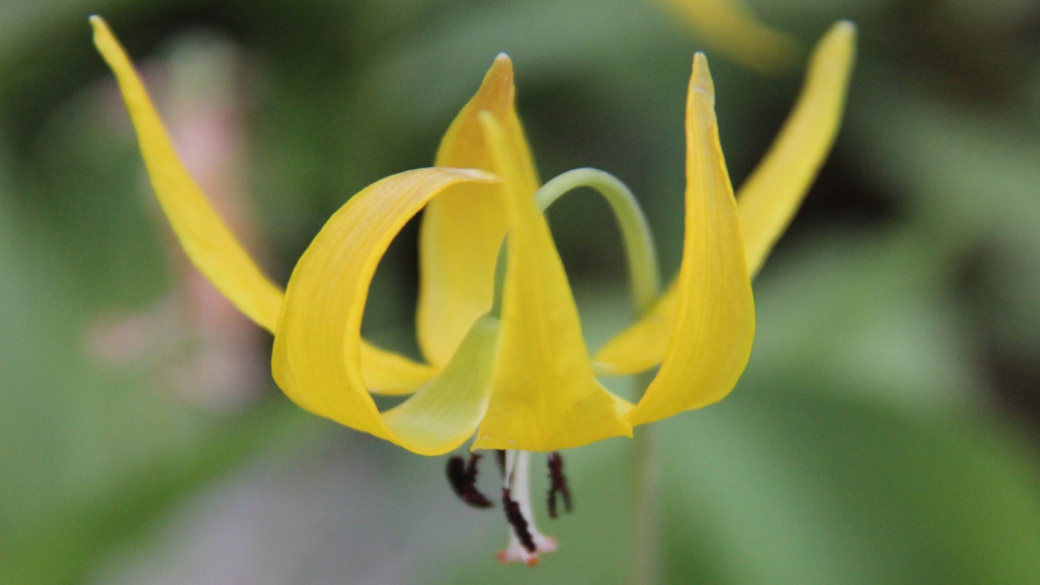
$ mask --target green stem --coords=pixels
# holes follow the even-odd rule
[[[633,505],[632,522],[633,563],[629,581],[635,585],[654,585],[658,580],[660,539],[656,471],[651,426],[645,425],[635,431],[633,435],[632,468],[632,501]],[[656,374],[650,371],[636,376],[636,382],[645,389]]]
[[[606,172],[590,168],[582,168],[569,171],[556,177],[544,185],[535,195],[536,202],[543,211],[568,191],[581,187],[589,187],[599,192],[610,206],[620,228],[629,270],[630,288],[637,314],[642,315],[656,299],[660,293],[660,276],[656,248],[644,214],[632,192],[619,180]]]
[[[598,191],[609,205],[619,225],[625,250],[632,296],[637,314],[642,315],[652,304],[660,294],[660,276],[656,248],[648,224],[636,198],[621,181],[606,172],[589,168],[582,168],[569,171],[556,177],[541,187],[534,195],[537,204],[543,212],[563,195],[577,188],[588,187]],[[505,244],[502,245],[496,267],[494,300],[491,315],[500,316],[501,302],[505,276]]]

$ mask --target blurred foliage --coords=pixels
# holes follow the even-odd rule
[[[659,242],[666,274],[678,265],[682,225],[683,99],[693,50],[706,50],[715,76],[723,146],[737,185],[763,153],[795,97],[799,75],[762,76],[726,62],[652,2],[641,0],[390,1],[6,0],[0,17],[0,583],[26,583],[619,582],[629,558],[629,442],[612,440],[565,454],[578,505],[574,514],[547,526],[562,544],[537,570],[498,566],[492,554],[506,539],[500,514],[472,512],[454,500],[443,478],[443,460],[415,456],[302,413],[269,384],[251,403],[230,412],[201,408],[159,384],[164,367],[198,349],[179,341],[128,367],[99,363],[88,350],[89,332],[100,318],[161,305],[179,276],[168,265],[164,228],[147,197],[134,139],[108,74],[90,43],[87,10],[103,14],[147,73],[161,70],[176,40],[200,29],[236,44],[243,56],[249,193],[274,275],[283,280],[326,217],[352,193],[383,175],[430,164],[440,135],[500,50],[510,53],[516,67],[520,108],[544,179],[579,165],[602,168],[626,181],[641,198]],[[836,2],[758,0],[750,8],[807,47],[834,19],[849,18],[861,27],[860,56],[843,133],[807,203],[756,284],[759,331],[749,369],[729,400],[653,427],[661,499],[663,575],[668,583],[1040,583],[1040,463],[1037,456],[1040,388],[1040,9],[1030,0],[844,0]],[[593,347],[627,322],[620,245],[607,209],[587,193],[576,193],[553,208],[550,217]],[[364,328],[378,342],[410,352],[416,277],[414,225],[393,245],[376,278]]]

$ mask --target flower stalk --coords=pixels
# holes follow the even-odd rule
[[[592,168],[580,168],[563,173],[543,185],[534,195],[535,202],[543,213],[565,194],[582,187],[591,188],[601,194],[610,207],[620,228],[629,274],[629,285],[637,317],[641,316],[649,309],[660,294],[660,270],[655,243],[646,218],[636,198],[625,184],[611,174]],[[495,276],[495,292],[491,315],[500,316],[505,274],[506,242],[500,250]]]

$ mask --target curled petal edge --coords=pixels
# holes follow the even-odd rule
[[[272,365],[275,379],[289,398],[310,412],[386,440],[421,455],[438,455],[453,450],[471,437],[484,414],[490,389],[490,376],[497,343],[497,320],[478,320],[443,371],[396,408],[381,413],[366,388],[362,373],[360,328],[370,283],[379,261],[398,232],[428,201],[455,186],[476,183],[492,183],[496,177],[479,171],[432,168],[405,172],[383,179],[355,195],[331,217],[302,256],[290,278],[276,332]]]

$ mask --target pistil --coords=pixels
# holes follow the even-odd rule
[[[529,566],[537,565],[540,554],[557,550],[557,543],[555,539],[541,535],[535,524],[530,502],[529,465],[529,453],[525,451],[506,451],[504,469],[503,505],[511,527],[507,548],[498,553],[499,562],[508,563],[520,561]]]

